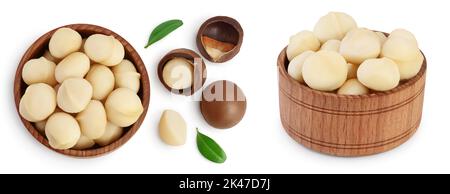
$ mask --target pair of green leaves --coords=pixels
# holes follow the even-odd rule
[[[197,129],[197,137],[196,139],[199,152],[207,159],[213,162],[218,163],[224,163],[227,158],[227,157],[223,149],[211,138],[199,132],[198,127]]]
[[[154,43],[160,40],[178,28],[183,25],[183,22],[181,20],[175,19],[173,20],[169,20],[160,24],[152,31],[148,40],[148,44],[144,47],[147,48],[153,44]]]

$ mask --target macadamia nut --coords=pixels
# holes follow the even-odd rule
[[[135,67],[133,63],[128,60],[123,60],[122,62],[112,68],[113,73],[115,78],[115,84],[116,88],[128,88],[132,90],[136,93],[139,91],[140,87],[140,74],[137,72]]]
[[[165,64],[162,75],[164,81],[170,88],[175,89],[182,89],[189,88],[192,86],[193,82],[193,76],[194,69],[193,64],[188,60],[184,58],[173,58]]]
[[[331,12],[326,15],[320,18],[316,24],[313,31],[315,36],[319,39],[322,44],[329,40],[333,39],[337,40],[341,40],[349,31],[357,27],[356,23],[352,17],[344,13],[338,12]]]
[[[324,91],[332,91],[338,88],[346,81],[347,75],[348,70],[347,63],[343,57],[337,53],[332,51],[319,51],[312,54],[306,59],[304,63],[302,72],[304,81],[310,87],[317,90]]]
[[[373,58],[377,58],[379,56],[381,49],[380,41],[378,37],[374,32],[367,29],[361,28],[357,28],[359,29],[354,29],[347,33],[347,34],[344,38],[341,43],[339,53],[349,62],[355,64],[360,64],[367,59]]]
[[[106,100],[105,105],[106,112],[108,120],[114,124],[123,127],[127,127],[135,123],[143,111],[143,107],[140,99],[135,92],[127,88],[117,88],[110,94]]]
[[[339,52],[339,48],[340,48],[341,41],[337,40],[332,39],[334,40],[329,40],[322,45],[320,49],[321,50],[326,50],[330,51]]]
[[[89,70],[90,66],[90,62],[88,57],[83,53],[79,52],[74,52],[65,58],[59,63],[58,64],[55,69],[55,77],[58,82],[61,83],[66,79],[71,78],[82,78],[86,75]]]
[[[76,120],[70,114],[59,112],[60,113],[55,113],[49,117],[45,127],[45,133],[51,147],[55,149],[67,149],[71,148],[76,145],[81,135],[80,128]]]
[[[105,131],[105,132],[102,137],[99,138],[94,140],[97,144],[101,146],[105,146],[108,145],[117,140],[122,136],[123,132],[123,128],[113,124],[114,123],[108,122],[107,123]]]
[[[185,144],[186,140],[186,127],[187,129],[186,123],[182,116],[177,112],[172,110],[165,110],[162,115],[160,119],[159,126],[159,134],[161,139],[167,144],[177,146]]]
[[[91,100],[90,102],[84,110],[77,114],[76,119],[80,125],[81,133],[85,136],[91,139],[96,139],[101,137],[105,131],[107,120],[106,113],[103,105],[100,101],[96,100]]]
[[[61,59],[55,58],[57,57],[52,56],[49,50],[46,50],[43,55],[43,57],[44,57],[48,60],[54,62],[55,64],[59,63]]]
[[[319,50],[320,47],[320,43],[316,36],[310,31],[302,31],[290,37],[289,44],[286,51],[287,56],[290,62],[294,57],[295,57],[308,50],[315,51]]]
[[[57,94],[57,103],[60,108],[64,111],[68,113],[76,113],[80,112],[86,108],[90,101],[92,97],[93,91],[92,87],[89,82],[84,79],[80,78],[69,78],[64,81],[59,88]]]
[[[55,77],[55,70],[56,64],[53,62],[43,57],[41,57],[37,59],[32,59],[25,63],[23,68],[22,71],[22,78],[26,84],[30,85],[36,83],[45,83],[51,86],[53,86],[57,84]]]
[[[81,46],[82,42],[82,38],[80,34],[74,30],[73,30],[69,28],[61,28],[57,30],[56,30],[52,36],[49,42],[49,50],[52,56],[53,56],[60,59],[65,57],[70,54],[79,50]]]
[[[390,33],[389,38],[395,37],[399,37],[407,39],[412,42],[415,43],[415,46],[418,47],[418,44],[416,39],[414,35],[410,32],[404,29],[396,29],[394,30]]]
[[[369,93],[369,89],[362,84],[356,79],[349,79],[341,86],[337,92],[338,94],[345,95],[360,95],[367,94]]]
[[[84,45],[84,50],[88,57],[92,60],[98,63],[100,63],[110,59],[115,48],[114,37],[101,34],[95,34],[88,37]]]
[[[379,59],[369,59],[363,62],[358,69],[357,73],[357,77],[360,82],[367,87],[373,90],[380,91],[385,91],[390,90],[396,87],[399,83],[400,79],[400,75],[398,67],[396,63],[392,60],[388,58],[383,58]]]
[[[54,89],[50,86],[46,84],[42,83],[36,83],[38,84],[33,84],[27,87],[27,88],[19,103],[19,111],[21,116],[25,119],[31,122],[36,122],[45,120],[48,117],[53,113],[56,107],[56,95]]]
[[[83,135],[81,135],[78,141],[75,146],[72,147],[72,149],[80,150],[84,150],[92,147],[95,145],[95,142],[91,139]]]
[[[114,47],[110,57],[104,61],[100,62],[102,64],[108,66],[113,66],[117,65],[123,60],[125,55],[125,51],[123,45],[117,39],[113,39]]]
[[[103,65],[98,65],[98,64],[92,66],[85,78],[90,83],[93,88],[93,97],[91,98],[98,100],[102,100],[106,98],[112,91],[114,88],[115,79],[112,71],[107,67]]]
[[[302,74],[302,70],[304,62],[310,55],[314,53],[313,51],[306,51],[301,54],[293,58],[290,62],[288,66],[288,74],[293,78],[299,82],[301,83],[305,83],[304,82]]]

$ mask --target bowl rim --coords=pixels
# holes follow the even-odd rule
[[[138,53],[131,44],[118,34],[111,30],[97,25],[81,23],[71,24],[58,27],[43,34],[30,45],[23,55],[17,67],[14,82],[14,98],[17,114],[25,127],[36,140],[46,147],[56,152],[61,154],[78,158],[87,158],[101,156],[111,152],[119,148],[127,142],[137,131],[141,125],[147,113],[150,100],[150,83],[147,70],[144,63]],[[114,36],[118,40],[121,42],[125,49],[125,56],[129,56],[125,59],[132,61],[137,70],[141,75],[140,84],[141,84],[139,93],[143,93],[140,96],[141,102],[144,108],[143,112],[138,119],[133,125],[129,126],[127,131],[118,139],[107,146],[97,147],[93,148],[93,149],[79,150],[72,149],[62,150],[55,149],[50,146],[47,139],[38,131],[33,123],[24,119],[20,114],[19,107],[20,100],[23,92],[21,91],[23,83],[22,76],[22,70],[24,65],[28,60],[32,59],[36,52],[40,51],[38,48],[47,43],[55,31],[66,26],[76,31],[91,31],[92,34],[97,33]]]

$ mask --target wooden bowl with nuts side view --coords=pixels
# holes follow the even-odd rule
[[[59,153],[65,155],[82,158],[99,156],[114,151],[124,144],[137,132],[145,117],[148,109],[150,97],[150,84],[147,72],[144,63],[134,48],[123,38],[121,36],[110,30],[99,26],[88,24],[72,24],[57,28],[44,34],[33,43],[24,54],[19,64],[15,75],[14,86],[14,97],[17,111],[23,124],[33,137],[46,147]],[[123,45],[125,51],[125,55],[124,59],[127,59],[133,63],[137,71],[140,75],[140,88],[137,94],[141,101],[144,110],[135,123],[128,127],[123,127],[123,132],[120,138],[105,146],[94,145],[94,147],[83,150],[69,149],[63,150],[55,149],[51,147],[48,140],[45,135],[40,133],[33,123],[28,121],[21,116],[19,110],[19,104],[22,96],[24,95],[27,85],[22,78],[22,71],[26,62],[35,58],[41,57],[48,48],[50,39],[55,32],[57,30],[64,27],[71,28],[79,33],[84,39],[93,34],[101,34],[113,36],[116,39]]]
[[[279,55],[277,63],[279,84],[279,101],[281,122],[285,130],[293,139],[306,147],[321,153],[338,156],[360,156],[376,154],[390,150],[400,145],[409,139],[415,132],[419,126],[421,120],[427,63],[425,58],[419,73],[415,77],[401,82],[399,86],[389,91],[362,95],[340,95],[333,93],[322,92],[314,90],[290,77],[287,71],[288,61],[285,48]]]

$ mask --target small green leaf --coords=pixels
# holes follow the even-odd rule
[[[184,24],[183,23],[181,20],[174,19],[176,20],[169,20],[160,24],[155,28],[154,29],[150,35],[147,45],[144,47],[147,48],[154,43],[160,40]]]
[[[207,159],[213,162],[218,163],[224,163],[227,158],[227,157],[224,151],[214,140],[207,136],[199,132],[198,127],[197,130],[197,139],[196,137],[197,142],[197,146],[200,153]]]

